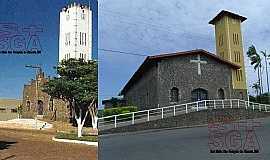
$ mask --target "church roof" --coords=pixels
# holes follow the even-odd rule
[[[227,60],[223,59],[218,56],[214,54],[209,52],[202,49],[195,49],[197,50],[193,50],[181,52],[172,53],[162,54],[152,56],[148,56],[139,68],[133,75],[131,78],[122,90],[119,95],[123,95],[138,79],[140,79],[147,69],[155,64],[155,62],[159,61],[163,59],[174,57],[190,55],[195,55],[199,53],[208,57],[210,57],[221,63],[228,65],[232,68],[235,69],[239,69],[242,67],[238,65]]]
[[[241,20],[241,22],[245,21],[247,18],[231,12],[224,10],[222,10],[219,14],[210,21],[209,20],[209,24],[213,24],[213,25],[218,21],[225,16],[227,16],[237,19]]]

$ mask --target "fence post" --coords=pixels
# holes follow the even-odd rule
[[[134,112],[132,114],[132,124],[134,124],[135,119]]]
[[[117,125],[117,115],[115,115],[114,126],[116,129]]]
[[[254,103],[252,103],[253,111],[254,109]]]
[[[197,111],[199,111],[199,102],[197,102]]]
[[[206,100],[204,101],[205,109],[207,109],[207,101]]]
[[[185,105],[186,111],[187,114],[188,112],[187,104]]]
[[[267,111],[266,106],[265,104],[265,111]]]
[[[164,118],[163,107],[162,109],[162,120]]]
[[[237,102],[238,104],[238,108],[240,108],[240,102],[239,98]]]
[[[231,108],[233,108],[232,101],[231,99],[230,102]]]
[[[267,107],[265,107],[265,111],[267,112]]]
[[[216,109],[216,101],[214,99],[214,109]]]
[[[176,107],[174,105],[174,115],[173,113],[174,117],[176,115],[175,111],[176,113]]]
[[[222,107],[224,110],[225,105],[224,107],[224,100],[222,100]]]
[[[259,111],[261,111],[261,105],[259,103]]]
[[[148,109],[147,114],[148,117],[147,118],[147,121],[150,121],[150,111]]]
[[[246,104],[247,103],[248,103],[250,102],[245,102],[245,103],[245,107],[247,111],[248,107],[248,104]]]

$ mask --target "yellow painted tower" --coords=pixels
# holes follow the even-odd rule
[[[247,90],[246,84],[245,63],[244,65],[243,43],[241,29],[241,23],[247,19],[247,18],[228,11],[223,10],[215,17],[208,23],[214,25],[215,25],[216,48],[217,55],[229,61],[239,65],[242,68],[235,70],[232,71],[232,83],[233,89],[238,90]]]

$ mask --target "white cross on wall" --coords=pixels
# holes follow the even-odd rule
[[[197,63],[198,65],[198,75],[201,75],[201,64],[207,64],[207,61],[202,61],[199,53],[197,56],[197,59],[195,60],[190,60],[191,63]]]

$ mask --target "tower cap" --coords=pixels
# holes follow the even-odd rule
[[[218,21],[225,16],[228,16],[232,18],[241,20],[241,22],[245,21],[247,18],[231,12],[224,10],[223,10],[219,13],[218,14],[218,15],[214,17],[210,22],[209,20],[209,24],[213,24],[213,25]]]

